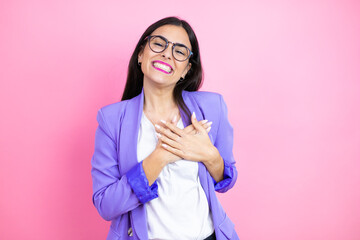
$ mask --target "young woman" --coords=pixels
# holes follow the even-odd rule
[[[141,37],[129,62],[128,75],[122,101],[101,108],[97,116],[98,126],[95,139],[95,150],[92,160],[93,202],[99,213],[106,220],[112,221],[107,239],[238,239],[234,225],[225,213],[214,191],[225,192],[235,185],[237,174],[232,151],[233,141],[233,131],[227,117],[227,109],[221,94],[206,92],[199,92],[203,77],[198,43],[194,32],[187,22],[174,17],[168,17],[160,20],[149,27]]]

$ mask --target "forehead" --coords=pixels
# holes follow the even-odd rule
[[[159,35],[163,36],[169,40],[170,41],[175,43],[179,43],[183,44],[187,46],[191,49],[191,45],[188,34],[184,28],[180,26],[169,25],[165,25],[156,29],[151,35]]]

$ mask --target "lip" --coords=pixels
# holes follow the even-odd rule
[[[152,64],[153,68],[154,68],[166,74],[171,74],[173,71],[173,69],[171,65],[167,63],[157,60],[153,61]],[[154,63],[159,63],[167,66],[170,67],[171,71],[169,72],[167,72],[161,69],[154,66]]]

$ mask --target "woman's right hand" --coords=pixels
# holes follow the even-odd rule
[[[151,186],[155,180],[156,180],[163,168],[165,166],[170,163],[172,163],[182,159],[178,156],[168,151],[161,146],[162,142],[158,137],[158,142],[156,147],[155,149],[148,157],[143,160],[142,165],[145,173],[149,182],[150,187]],[[186,133],[196,135],[196,130],[195,128],[192,124],[183,129]],[[198,122],[206,129],[209,129],[210,123],[209,124],[207,120],[203,120]],[[175,125],[177,122],[175,117],[171,124]]]
[[[178,156],[164,149],[161,145],[163,143],[159,138],[160,134],[159,136],[158,133],[156,133],[158,137],[158,142],[156,147],[153,153],[155,154],[159,154],[156,156],[163,160],[167,163],[166,164],[175,162],[182,159]],[[185,128],[184,129],[185,133],[194,135],[196,134],[196,130],[192,123]],[[211,125],[212,124],[207,121],[209,120],[201,120],[203,121],[199,121],[200,125],[206,129],[208,129]],[[171,123],[171,124],[175,126],[177,125],[177,120],[178,120],[175,116],[174,118]]]

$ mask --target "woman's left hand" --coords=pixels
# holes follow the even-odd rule
[[[187,160],[199,162],[203,162],[206,167],[215,180],[219,181],[223,179],[223,173],[224,167],[222,158],[218,150],[212,143],[209,137],[208,131],[210,127],[206,129],[198,122],[194,113],[191,118],[193,127],[196,129],[196,133],[186,133],[184,130],[177,127],[173,124],[167,122],[163,122],[164,127],[156,126],[156,131],[157,129],[159,139],[163,142],[162,147],[168,151],[182,158]]]

